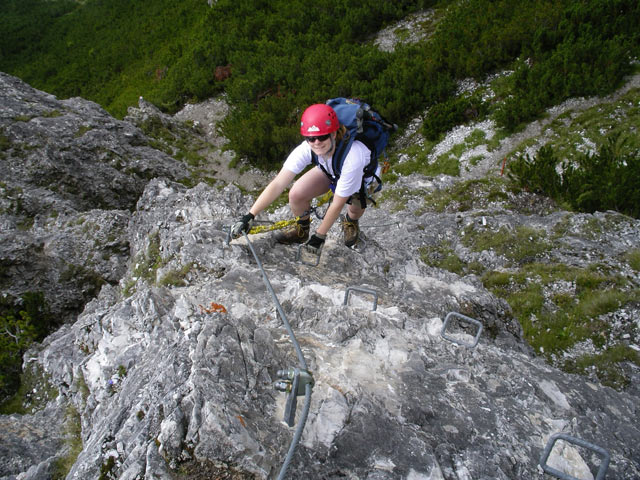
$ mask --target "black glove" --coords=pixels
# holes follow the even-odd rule
[[[320,249],[323,245],[325,241],[326,237],[326,235],[322,235],[317,233],[314,233],[306,243],[305,245],[316,250]]]
[[[252,221],[254,220],[255,216],[249,212],[245,215],[241,217],[241,219],[232,225],[231,230],[231,235],[235,238],[240,236],[244,232],[248,233],[251,227]]]

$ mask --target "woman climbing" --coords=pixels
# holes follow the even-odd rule
[[[295,182],[289,191],[289,203],[291,211],[298,219],[292,226],[275,234],[276,241],[284,244],[305,243],[309,247],[318,249],[322,246],[331,227],[339,217],[344,206],[348,207],[342,223],[345,246],[352,247],[357,243],[359,236],[358,220],[365,212],[367,200],[363,188],[380,175],[379,168],[372,176],[364,178],[364,171],[371,159],[371,151],[361,142],[355,139],[346,155],[339,171],[334,171],[332,159],[337,149],[347,134],[346,128],[340,124],[335,110],[327,104],[315,104],[308,107],[302,115],[300,132],[305,139],[289,155],[280,171],[259,196],[247,214],[241,217],[231,228],[231,235],[236,236],[249,231],[254,218],[275,200],[306,167],[313,163],[315,167],[310,169]],[[311,221],[310,212],[312,199],[327,193],[330,189],[334,192],[333,199],[321,223],[313,235],[309,238]]]

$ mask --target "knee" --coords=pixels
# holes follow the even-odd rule
[[[289,192],[289,202],[294,204],[306,201],[310,201],[309,200],[305,194],[303,189],[299,188],[296,188],[296,187],[295,183],[294,185]]]

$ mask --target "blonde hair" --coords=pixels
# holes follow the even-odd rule
[[[347,131],[346,127],[344,125],[340,125],[339,129],[336,132],[336,142],[340,142],[344,137]]]

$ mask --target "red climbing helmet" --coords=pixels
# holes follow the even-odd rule
[[[307,108],[302,115],[301,120],[301,126],[300,131],[303,136],[319,136],[328,134],[337,131],[339,127],[339,123],[337,115],[333,108],[326,104],[314,104]]]

